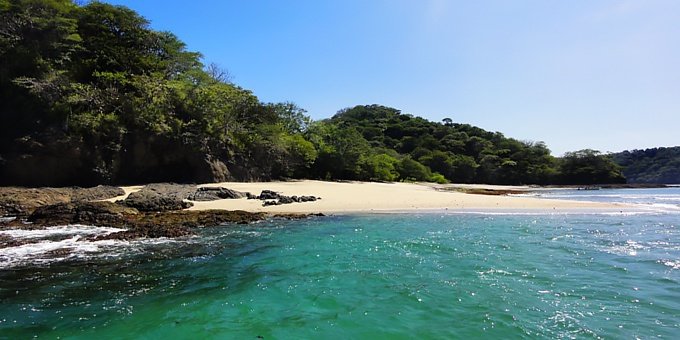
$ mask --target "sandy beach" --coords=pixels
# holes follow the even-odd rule
[[[263,190],[272,190],[284,195],[292,196],[308,195],[322,197],[319,201],[262,207],[262,201],[242,199],[227,199],[205,202],[195,202],[191,210],[206,210],[210,209],[241,210],[256,212],[289,213],[357,213],[442,210],[466,212],[483,211],[543,211],[566,212],[595,210],[600,211],[619,211],[631,209],[627,205],[554,200],[525,197],[501,196],[467,194],[462,192],[438,190],[441,186],[430,184],[408,183],[340,182],[332,182],[308,180],[300,181],[274,182],[231,182],[204,184],[199,186],[225,187],[230,189],[258,194]],[[527,187],[516,187],[476,185],[475,188],[509,189],[530,189]],[[126,194],[140,189],[142,186],[124,187]],[[124,195],[111,200],[122,199]]]

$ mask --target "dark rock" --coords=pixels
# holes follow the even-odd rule
[[[222,187],[200,187],[193,193],[189,195],[188,199],[194,201],[210,201],[222,199],[239,199],[253,194],[236,191]]]
[[[270,218],[300,219],[310,216],[323,216],[318,214],[283,214],[271,215],[260,212],[232,211],[219,210],[197,211],[180,211],[149,213],[139,212],[135,209],[108,202],[76,202],[74,203],[63,203],[39,208],[27,219],[32,224],[27,224],[22,221],[12,221],[0,223],[1,225],[25,229],[40,229],[51,226],[74,224],[97,225],[97,226],[123,228],[127,230],[106,235],[92,236],[89,240],[103,240],[107,239],[128,240],[140,238],[177,237],[192,235],[192,228],[204,226],[216,226],[224,224],[246,224]],[[26,242],[0,235],[0,248],[22,245]],[[276,201],[270,201],[274,204],[281,204]]]
[[[278,193],[270,190],[262,190],[261,194],[258,197],[258,199],[262,200],[273,199],[279,199],[280,196],[282,196]]]
[[[259,199],[259,196],[253,195],[252,193],[248,192],[246,194],[247,199]]]
[[[133,197],[129,197],[123,201],[120,201],[123,205],[137,209],[144,212],[180,210],[188,208],[193,206],[193,203],[184,201],[184,200],[173,197],[167,197],[156,195],[143,195],[145,194],[135,195],[130,194]]]
[[[161,183],[159,184],[151,184],[144,187],[139,191],[131,193],[127,198],[119,203],[129,207],[132,207],[140,211],[164,211],[185,209],[193,206],[193,203],[184,201],[195,191],[195,186]]]
[[[278,200],[279,204],[289,204],[294,203],[296,202],[292,197],[280,195]]]
[[[228,223],[244,224],[264,220],[268,215],[261,212],[249,212],[237,210],[236,211],[218,210],[207,210],[203,211],[178,211],[154,214],[144,214],[140,216],[140,222],[149,223],[160,225],[179,225],[190,228],[202,226],[213,226]]]
[[[147,223],[136,223],[132,229],[99,236],[91,237],[90,240],[131,240],[141,238],[159,238],[161,237],[174,238],[192,235],[191,230],[187,227],[180,225],[172,224],[166,225]]]
[[[30,214],[37,208],[43,206],[61,203],[66,203],[78,201],[84,201],[101,200],[116,197],[125,193],[121,188],[108,186],[96,186],[98,187],[86,188],[71,187],[69,188],[30,188],[4,187],[0,188],[0,216],[26,216]]]
[[[270,206],[281,205],[282,203],[278,200],[268,200],[263,202],[263,206]]]
[[[228,223],[245,224],[263,220],[268,216],[263,213],[254,213],[242,211],[209,210],[205,211],[181,211],[158,213],[141,214],[129,222],[131,226],[129,230],[91,238],[95,240],[111,239],[126,240],[146,237],[150,238],[165,237],[179,237],[191,235],[191,228],[206,226],[215,226]]]
[[[47,252],[45,256],[52,257],[56,257],[54,258],[63,257],[69,255],[73,253],[73,249],[69,248],[59,248]]]
[[[11,141],[8,151],[2,155],[6,159],[0,167],[0,185],[15,185],[36,187],[41,186],[64,186],[77,184],[84,185],[95,183],[101,183],[92,166],[90,158],[86,156],[84,150],[87,146],[81,138],[68,136],[61,131],[48,129],[39,133],[22,136]]]
[[[251,194],[247,193],[248,199],[259,199],[264,201],[263,206],[279,205],[284,204],[289,204],[303,202],[307,202],[316,201],[320,197],[308,196],[286,196],[270,190],[263,190],[259,196],[255,196]]]
[[[292,220],[296,220],[308,218],[313,217],[322,217],[327,216],[322,213],[301,214],[289,213],[280,213],[278,214],[274,214],[272,217],[274,218]]]
[[[37,226],[43,227],[60,225],[77,224],[93,225],[115,227],[127,227],[129,220],[127,217],[138,213],[137,210],[109,202],[78,202],[74,203],[61,203],[37,208],[26,220]]]
[[[9,247],[13,247],[20,246],[27,243],[26,241],[21,241],[9,236],[0,234],[0,249]]]
[[[99,186],[88,188],[70,188],[72,192],[71,195],[71,201],[89,201],[102,200],[124,195],[125,191],[121,188],[113,186],[109,186],[99,185]]]

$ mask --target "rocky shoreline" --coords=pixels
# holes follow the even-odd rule
[[[14,218],[7,218],[0,222],[0,230],[17,229],[33,230],[73,224],[124,229],[107,235],[92,236],[87,240],[101,240],[105,239],[126,240],[166,237],[171,238],[193,235],[193,228],[226,224],[243,224],[272,219],[300,219],[323,214],[272,214],[260,212],[217,210],[191,211],[185,209],[193,205],[190,200],[202,201],[221,199],[237,199],[246,198],[263,200],[263,205],[292,203],[319,199],[313,196],[289,197],[267,190],[257,196],[224,188],[200,188],[190,185],[166,184],[150,184],[124,198],[115,202],[103,201],[124,195],[124,191],[120,188],[100,186],[92,188],[22,188],[10,187],[0,188],[0,215]],[[26,242],[17,240],[5,235],[0,235],[0,248],[16,246]]]

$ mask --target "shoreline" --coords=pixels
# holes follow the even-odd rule
[[[481,211],[499,212],[506,211],[513,213],[522,212],[532,213],[615,212],[626,212],[637,211],[636,207],[624,204],[575,201],[499,195],[484,195],[459,192],[454,190],[441,190],[442,186],[434,185],[430,183],[418,183],[334,182],[307,180],[283,182],[229,182],[201,184],[197,187],[223,187],[234,190],[258,194],[263,190],[271,190],[284,195],[310,195],[322,198],[314,202],[295,203],[282,205],[262,206],[261,200],[233,199],[223,199],[211,201],[191,201],[194,205],[186,210],[202,211],[207,210],[242,210],[250,212],[281,213],[312,213],[335,214],[394,213],[398,212],[411,213],[434,211],[444,212],[448,211],[458,213]],[[504,186],[474,185],[479,188],[506,190],[510,188],[521,190],[529,190],[533,188]],[[138,190],[140,186],[122,187],[126,194]],[[114,201],[124,197],[117,197],[109,200]]]

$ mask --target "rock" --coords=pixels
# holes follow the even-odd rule
[[[20,246],[27,243],[26,241],[20,241],[12,237],[6,235],[0,234],[0,249],[4,248]]]
[[[263,190],[259,196],[255,196],[249,193],[246,194],[249,199],[259,199],[265,201],[262,206],[266,206],[306,202],[315,201],[321,197],[309,196],[286,196],[270,190]]]
[[[278,201],[279,204],[289,204],[294,203],[297,201],[291,198],[292,197],[280,195]]]
[[[15,185],[35,187],[49,186],[85,185],[102,182],[93,169],[90,159],[83,151],[87,146],[81,138],[68,136],[62,132],[55,129],[42,129],[40,133],[22,136],[11,141],[7,152],[3,152],[4,162],[0,166],[0,185]]]
[[[129,222],[128,216],[137,215],[138,211],[132,208],[121,206],[117,204],[109,202],[78,202],[74,203],[62,203],[40,207],[35,210],[26,220],[37,226],[44,227],[60,225],[77,224],[94,225],[112,227],[126,227]]]
[[[191,235],[191,228],[206,226],[215,226],[228,223],[245,224],[265,219],[268,215],[261,213],[254,213],[242,211],[209,210],[205,211],[179,211],[160,213],[141,214],[130,222],[131,227],[129,230],[91,238],[95,240],[111,239],[126,240],[147,237],[151,238],[164,237],[179,237]]]
[[[142,188],[140,191],[131,193],[125,200],[119,201],[119,203],[129,207],[132,207],[140,211],[164,211],[185,209],[193,206],[193,203],[184,201],[195,191],[195,186],[189,185],[181,185],[175,184],[161,183],[159,184],[150,184]]]
[[[129,230],[103,235],[91,237],[90,240],[96,241],[99,240],[130,240],[142,238],[158,238],[162,237],[173,238],[188,236],[193,234],[189,228],[181,225],[176,225],[172,224],[168,225],[145,223],[139,223]]]
[[[73,187],[67,188],[30,188],[4,187],[0,188],[0,216],[26,216],[30,214],[39,207],[54,204],[81,201],[101,200],[116,197],[125,193],[121,188],[109,186],[96,186],[98,187],[86,188]]]
[[[261,212],[249,212],[238,210],[234,211],[220,210],[206,210],[202,211],[178,211],[155,214],[144,214],[138,219],[142,222],[163,225],[179,224],[185,227],[214,226],[227,223],[244,224],[264,220],[269,215]]]
[[[113,227],[127,230],[106,235],[92,236],[89,240],[100,240],[109,239],[128,240],[140,238],[177,237],[192,235],[192,228],[204,226],[216,226],[224,224],[244,224],[262,220],[272,217],[277,218],[296,219],[317,215],[299,214],[291,214],[271,215],[260,212],[232,211],[218,210],[196,211],[141,212],[136,209],[109,202],[71,202],[51,205],[38,208],[27,218],[28,224],[20,220],[0,222],[0,228],[42,229],[51,226],[75,224],[94,225],[104,227]],[[17,246],[26,243],[0,234],[0,248]],[[280,204],[275,200],[273,204]]]
[[[124,195],[125,191],[121,188],[112,186],[97,185],[99,186],[88,188],[71,188],[71,201],[89,201],[102,200]]]
[[[140,211],[149,212],[156,211],[154,212],[177,210],[185,209],[193,206],[193,203],[184,201],[184,200],[173,197],[167,197],[156,195],[142,194],[132,195],[123,201],[120,201],[123,205],[137,209]]]
[[[326,215],[322,213],[302,214],[279,213],[272,216],[274,218],[292,220],[296,220],[313,217],[322,217],[326,216]]]
[[[279,199],[279,198],[281,195],[276,192],[269,190],[262,190],[261,194],[258,197],[258,199],[262,200],[273,199]]]
[[[194,201],[210,201],[222,199],[239,199],[247,196],[248,195],[252,196],[252,194],[237,191],[222,187],[200,187],[193,193],[188,196],[188,199]]]

